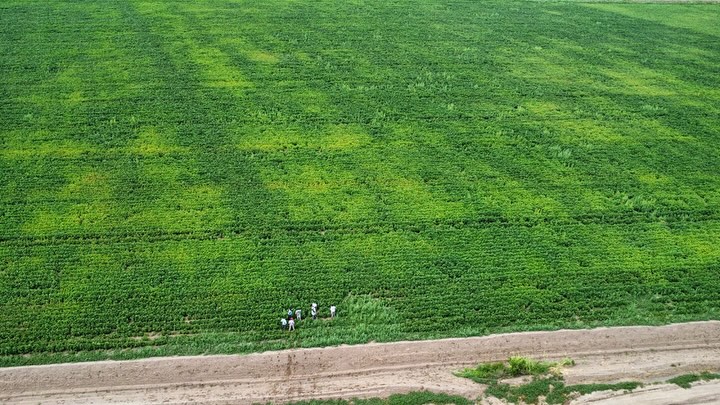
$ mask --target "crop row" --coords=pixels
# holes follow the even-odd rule
[[[35,225],[33,233],[17,231],[0,235],[0,244],[6,243],[31,245],[35,244],[85,242],[101,243],[106,242],[179,240],[186,239],[220,239],[240,235],[258,235],[260,239],[274,239],[283,234],[307,234],[307,238],[322,238],[326,234],[369,234],[401,231],[414,232],[426,232],[434,228],[441,229],[486,228],[503,227],[514,228],[518,226],[560,229],[575,227],[579,225],[598,226],[633,226],[660,223],[680,226],[702,222],[715,222],[720,216],[716,209],[642,212],[634,211],[586,213],[574,216],[550,216],[542,214],[527,216],[493,215],[489,212],[466,218],[440,218],[432,220],[382,222],[375,220],[353,222],[329,221],[285,221],[277,220],[273,223],[241,222],[237,220],[230,220],[214,229],[208,229],[206,223],[199,228],[187,228],[196,226],[196,221],[177,222],[173,230],[159,224],[154,226],[137,222],[136,226],[129,226],[118,218],[96,231],[89,231],[81,226],[74,228],[68,220],[42,227]],[[22,217],[12,216],[12,212],[6,211],[6,215],[14,221],[23,221]]]

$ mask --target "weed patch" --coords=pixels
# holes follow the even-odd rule
[[[720,379],[720,374],[707,372],[705,372],[698,374],[688,374],[676,377],[667,381],[670,383],[672,383],[686,389],[690,388],[693,382]]]
[[[561,367],[573,366],[575,362],[569,358],[557,363],[537,361],[523,357],[511,357],[507,363],[484,363],[473,369],[466,369],[456,375],[472,379],[474,381],[488,385],[483,395],[505,400],[511,403],[518,403],[537,404],[542,397],[549,404],[564,404],[575,395],[582,395],[597,391],[610,390],[624,390],[631,391],[643,384],[636,382],[626,382],[614,384],[592,384],[566,385],[560,371]],[[504,384],[501,380],[518,376],[532,376],[532,381],[518,385]]]

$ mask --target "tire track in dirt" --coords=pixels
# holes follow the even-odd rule
[[[131,361],[109,361],[9,368],[0,369],[0,402],[25,404],[90,403],[170,403],[246,404],[261,402],[282,402],[315,398],[344,398],[381,396],[425,389],[476,398],[482,393],[483,386],[452,375],[453,371],[482,362],[504,360],[513,355],[554,360],[571,357],[577,365],[564,371],[569,384],[592,382],[616,382],[621,380],[662,381],[676,375],[707,370],[720,371],[720,321],[709,321],[653,327],[628,327],[505,334],[482,337],[291,350],[244,355],[155,358]]]

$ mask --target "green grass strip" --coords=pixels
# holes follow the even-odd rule
[[[395,394],[385,399],[378,398],[364,399],[341,400],[337,399],[329,400],[315,400],[296,402],[291,403],[290,405],[384,405],[418,405],[433,404],[440,405],[444,404],[467,405],[473,404],[470,400],[461,396],[451,395],[423,391],[419,392],[413,392],[405,394]]]
[[[668,380],[668,383],[672,383],[677,385],[683,388],[687,389],[691,388],[691,385],[693,382],[720,379],[720,374],[716,373],[704,372],[700,374],[688,374],[679,376]]]

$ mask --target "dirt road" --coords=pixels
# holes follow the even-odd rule
[[[540,359],[560,359],[570,356],[577,364],[565,371],[568,384],[587,382],[614,382],[622,380],[661,381],[676,375],[706,370],[720,371],[720,321],[711,321],[655,327],[630,327],[507,334],[475,338],[377,344],[270,352],[239,356],[212,356],[157,358],[133,361],[114,361],[8,368],[0,369],[0,402],[30,404],[89,403],[187,403],[238,404],[324,398],[372,397],[425,389],[475,398],[481,394],[483,387],[468,380],[453,376],[453,371],[482,362],[504,360],[515,354]],[[674,403],[720,403],[720,384],[711,383],[689,390],[669,388],[658,394],[657,385],[653,395],[669,396]],[[594,397],[583,403],[617,403],[618,398]],[[693,392],[699,393],[700,399],[694,402],[688,395]],[[632,403],[643,403],[642,399],[634,398]]]

